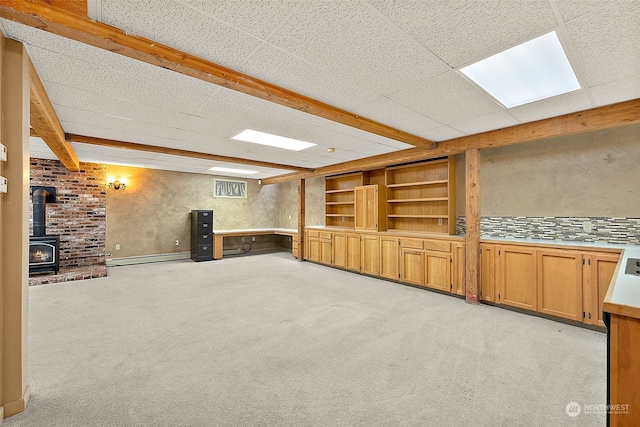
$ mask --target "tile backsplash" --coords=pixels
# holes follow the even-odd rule
[[[481,217],[481,237],[499,237],[531,239],[620,243],[621,244],[640,244],[640,218],[614,217],[514,217],[507,216],[503,217]],[[466,234],[466,220],[465,216],[458,216],[456,222],[457,234]]]

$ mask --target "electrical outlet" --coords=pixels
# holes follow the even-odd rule
[[[120,250],[120,244],[115,244],[115,250]]]
[[[175,241],[175,246],[178,246],[179,245],[179,241],[177,238]]]
[[[443,221],[442,218],[438,218],[438,225],[443,225]]]
[[[255,237],[250,238],[252,239],[252,242],[255,242]]]
[[[7,159],[7,153],[6,146],[2,144],[0,144],[0,160],[2,161],[6,161]]]
[[[0,177],[0,193],[7,193],[7,179],[1,176]]]
[[[288,219],[292,219],[292,216],[290,215],[288,215]]]
[[[592,222],[590,221],[584,221],[582,225],[583,225],[583,231],[586,232],[591,232],[593,228],[592,226]]]
[[[245,237],[243,235],[241,238],[242,243],[243,242],[245,241]]]

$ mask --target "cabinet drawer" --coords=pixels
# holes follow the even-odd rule
[[[198,258],[210,256],[214,255],[213,254],[213,250],[212,245],[208,244],[204,245],[198,245],[197,248],[197,252],[196,254]]]
[[[209,244],[211,243],[212,239],[212,234],[210,233],[200,233],[196,235],[198,245]]]
[[[319,237],[320,232],[315,230],[308,230],[308,236],[311,237]]]
[[[425,240],[424,243],[424,249],[433,251],[446,252],[450,252],[451,250],[451,246],[450,242],[433,240]]]
[[[198,211],[197,216],[197,222],[204,222],[211,223],[212,221],[213,215],[213,211]]]
[[[401,238],[399,241],[401,247],[406,248],[422,249],[424,248],[423,244],[425,242],[421,239],[411,239]]]
[[[319,237],[322,239],[331,239],[332,235],[331,232],[319,232]]]
[[[202,222],[204,223],[198,223],[197,226],[197,230],[198,234],[201,234],[210,233],[212,228],[211,224],[207,222]]]

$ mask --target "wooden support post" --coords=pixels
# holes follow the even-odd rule
[[[297,238],[298,242],[298,261],[303,261],[305,257],[304,233],[305,225],[305,179],[300,179],[298,186],[298,234]]]
[[[465,194],[466,206],[465,212],[466,218],[466,269],[465,274],[466,296],[466,302],[474,304],[479,304],[480,286],[480,190],[480,149],[470,149],[465,152],[466,164],[465,170],[466,174]]]
[[[2,143],[7,146],[7,161],[0,166],[3,175],[7,180],[7,194],[0,194],[0,253],[1,257],[0,280],[0,407],[4,417],[9,417],[25,410],[30,393],[30,389],[27,383],[27,321],[28,299],[28,253],[29,235],[28,228],[29,206],[29,115],[29,61],[27,53],[22,43],[4,38],[0,33],[0,60],[2,64],[1,90]]]

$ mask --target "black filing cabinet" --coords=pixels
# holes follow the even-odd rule
[[[195,261],[209,261],[213,259],[213,210],[191,210],[191,258]]]

